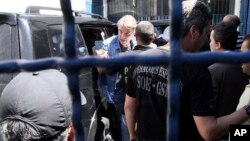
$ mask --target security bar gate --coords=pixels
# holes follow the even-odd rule
[[[250,62],[250,52],[240,53],[241,52],[229,53],[210,52],[194,53],[185,53],[181,52],[181,44],[180,40],[181,38],[182,16],[182,6],[181,4],[182,0],[173,0],[169,3],[171,4],[170,13],[172,14],[171,19],[171,27],[175,29],[171,34],[171,54],[169,55],[145,57],[141,56],[130,56],[128,57],[124,56],[111,59],[103,59],[96,57],[77,58],[76,53],[74,47],[75,33],[74,28],[74,19],[72,13],[71,5],[70,1],[66,0],[60,0],[63,13],[64,17],[64,38],[63,42],[65,47],[66,58],[53,58],[41,59],[30,61],[12,60],[14,61],[4,61],[0,63],[0,73],[10,72],[29,71],[35,71],[52,68],[59,66],[66,69],[68,73],[67,75],[69,87],[71,94],[73,102],[73,111],[72,118],[73,126],[75,130],[75,141],[84,141],[84,134],[81,123],[81,103],[79,89],[79,82],[78,77],[80,69],[86,67],[101,66],[101,67],[105,66],[108,67],[113,66],[118,67],[122,67],[126,65],[145,64],[151,63],[152,64],[163,64],[170,63],[169,93],[168,97],[167,128],[167,141],[178,141],[179,129],[179,125],[178,120],[179,116],[177,111],[179,111],[180,99],[180,89],[178,86],[180,79],[180,71],[181,62],[192,62],[199,63],[218,62],[237,63]]]

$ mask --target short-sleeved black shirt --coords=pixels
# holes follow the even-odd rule
[[[241,66],[241,64],[233,64],[219,63],[215,63],[208,67],[212,77],[214,94],[217,100],[217,102],[216,106],[218,110],[217,109],[216,116],[218,117],[227,115],[233,113],[236,109],[237,106],[239,102],[240,97],[244,91],[245,90],[245,86],[249,83],[248,80],[249,79],[247,75],[243,73]]]
[[[138,136],[149,139],[160,139],[165,140],[166,134],[166,107],[167,109],[168,83],[169,69],[167,65],[161,66],[145,66],[139,65],[131,68],[128,75],[127,91],[127,95],[131,97],[136,97],[137,103],[137,111],[136,115],[137,121],[137,132]],[[212,100],[212,88],[211,77],[206,65],[190,64],[183,64],[181,71],[181,79],[180,83],[181,93],[180,118],[180,140],[188,140],[193,141],[198,140],[202,140],[197,130],[194,122],[193,115],[200,116],[214,116],[214,103]],[[154,55],[165,53],[169,53],[158,49],[152,49],[147,51],[141,53],[141,54]]]

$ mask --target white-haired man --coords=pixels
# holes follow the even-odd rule
[[[107,100],[110,104],[114,105],[116,109],[116,113],[111,113],[112,116],[116,116],[114,121],[116,121],[115,126],[114,132],[113,132],[115,140],[117,140],[121,141],[122,139],[126,141],[127,140],[124,132],[128,132],[124,129],[122,134],[121,131],[124,127],[124,123],[122,123],[122,115],[124,114],[123,109],[125,93],[126,85],[125,78],[127,74],[127,67],[123,68],[118,71],[117,70],[101,68],[97,68],[98,72],[99,72],[98,81],[98,85],[100,93],[105,96]],[[130,51],[135,47],[136,43],[135,36],[134,38],[135,33],[135,29],[137,25],[137,22],[133,16],[129,15],[125,15],[119,19],[117,23],[118,29],[118,35],[115,35],[103,41],[103,45],[101,49],[96,50],[96,54],[101,57],[105,58],[109,58],[117,56],[118,54]],[[112,131],[112,127],[111,125],[111,129]]]

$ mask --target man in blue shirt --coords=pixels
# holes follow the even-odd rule
[[[126,84],[125,79],[128,69],[129,68],[125,67],[118,71],[116,70],[104,68],[97,68],[98,72],[99,72],[98,81],[98,85],[100,93],[106,98],[109,103],[115,106],[117,112],[115,113],[116,115],[117,124],[115,128],[117,128],[117,140],[122,140],[121,137],[123,133],[120,132],[122,127],[120,126],[124,123],[122,123],[122,116],[124,113],[123,109],[125,94]],[[118,35],[115,35],[103,41],[103,45],[101,49],[97,50],[96,49],[96,54],[101,57],[106,58],[114,57],[115,56],[121,53],[127,52],[132,50],[136,44],[136,41],[134,36],[135,34],[135,30],[137,23],[137,22],[133,16],[129,15],[125,15],[117,22],[118,30]],[[122,137],[125,141],[124,137]]]

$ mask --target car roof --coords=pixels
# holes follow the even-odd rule
[[[25,16],[21,16],[33,21],[37,21],[42,22],[46,24],[56,24],[63,23],[63,18],[62,16],[58,16],[42,15],[23,15]],[[93,25],[98,24],[98,25],[105,24],[103,25],[108,24],[108,25],[113,24],[112,22],[106,19],[102,19],[90,17],[79,17],[75,16],[75,22],[76,24],[80,23],[93,24]]]
[[[58,24],[62,24],[63,22],[63,17],[61,16],[42,15],[21,15],[14,13],[1,13],[0,11],[0,24],[4,24],[13,25],[11,26],[17,25],[17,21],[18,17],[22,19],[26,19],[28,21],[38,21],[43,23],[47,25]],[[75,17],[75,23],[78,24],[94,25],[98,26],[107,25],[114,25],[116,24],[106,19],[102,19],[89,17]]]
[[[59,12],[61,12],[61,10],[57,8],[42,7],[36,6],[31,6],[27,8],[25,13],[18,13],[4,12],[0,12],[0,23],[3,23],[11,25],[16,25],[17,23],[17,17],[25,18],[26,19],[32,21],[37,21],[42,22],[45,24],[62,24],[63,22],[63,17],[62,15],[50,14],[42,14],[38,11],[43,9],[48,10],[53,10]],[[73,11],[74,18],[75,18],[75,24],[82,23],[94,25],[113,25],[114,23],[103,17],[101,15],[84,12],[78,11]]]

